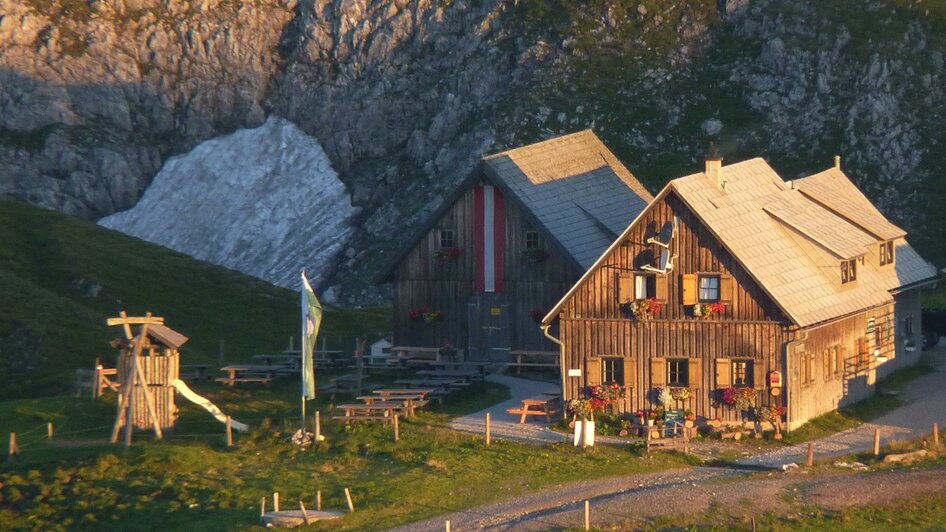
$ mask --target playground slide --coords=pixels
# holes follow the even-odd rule
[[[213,415],[219,422],[226,423],[227,417],[218,407],[208,400],[192,391],[183,381],[176,379],[171,384],[186,398],[192,402],[202,407]],[[247,425],[231,419],[232,428],[242,432],[248,431]]]

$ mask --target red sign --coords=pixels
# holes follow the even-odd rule
[[[775,388],[779,388],[783,386],[781,373],[777,371],[769,372],[769,386]]]

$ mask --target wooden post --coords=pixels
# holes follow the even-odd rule
[[[233,447],[232,426],[232,420],[231,416],[226,416],[226,425],[227,447]]]
[[[145,399],[147,412],[152,422],[156,437],[159,439],[163,439],[163,433],[160,427],[159,421],[157,418],[156,409],[143,368],[136,363],[135,365],[137,373],[137,377],[142,384],[141,386]]]
[[[308,526],[310,523],[309,518],[308,520],[307,512],[302,500],[299,500],[299,505],[302,512],[304,524]]]
[[[938,423],[934,422],[933,425],[932,432],[933,444],[934,448],[938,448],[939,446],[939,440]]]
[[[16,433],[11,431],[9,439],[9,449],[8,458],[11,459],[15,454],[19,454],[19,448],[16,439]]]
[[[753,517],[750,518],[751,528],[751,532],[756,532],[756,525],[755,518]]]
[[[321,431],[320,424],[320,411],[317,410],[315,413],[315,444],[320,440]]]
[[[874,438],[874,443],[873,452],[874,456],[878,456],[880,449],[880,429],[875,427]]]
[[[590,501],[585,499],[584,504],[584,530],[590,530]]]
[[[445,523],[445,532],[451,532],[451,524],[450,520],[446,520]]]
[[[316,500],[317,510],[320,511],[322,510],[322,494],[321,490],[317,490]]]
[[[265,496],[261,498],[261,511],[260,516],[261,524],[266,511],[266,498]]]
[[[53,437],[54,430],[52,422],[48,422],[47,425],[47,437],[49,441],[51,441]]]
[[[345,487],[344,490],[347,502],[350,512],[355,512],[354,507],[352,499],[349,488]]]
[[[809,467],[813,466],[814,452],[813,442],[809,442],[808,445],[807,458],[806,462],[806,466]]]
[[[99,358],[96,358],[93,372],[92,393],[92,398],[95,399],[101,395],[101,391],[100,387],[101,383],[101,371],[102,367]]]
[[[490,414],[488,411],[485,416],[485,428],[486,446],[489,447],[491,438],[490,433],[491,426],[490,425]]]
[[[393,421],[394,427],[394,441],[399,441],[399,418],[398,414],[395,414],[394,417]]]
[[[273,496],[273,501],[274,511],[277,512],[279,511],[279,493],[274,491]]]

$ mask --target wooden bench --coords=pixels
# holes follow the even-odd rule
[[[520,350],[513,350],[509,352],[511,356],[515,358],[515,361],[508,364],[517,368],[517,375],[521,373],[523,367],[559,367],[557,360],[561,355],[556,351]],[[554,358],[556,362],[530,362],[529,359],[547,359]]]
[[[279,372],[280,366],[250,365],[232,365],[221,368],[221,371],[226,372],[228,376],[215,379],[232,387],[235,383],[248,383],[252,382],[269,383]]]
[[[200,382],[210,379],[210,376],[207,371],[211,368],[211,364],[192,364],[188,365],[180,365],[181,372],[180,374],[182,380],[192,380]]]
[[[224,383],[229,386],[233,386],[237,383],[261,383],[266,384],[271,382],[273,378],[258,376],[248,376],[244,377],[236,377],[232,378],[226,377],[219,377],[215,379],[218,382]]]

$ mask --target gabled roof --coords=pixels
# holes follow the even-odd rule
[[[891,301],[891,291],[935,278],[937,270],[916,253],[903,237],[904,233],[884,218],[839,169],[833,169],[793,183],[783,181],[763,159],[758,158],[722,167],[718,179],[726,184],[723,190],[703,172],[672,180],[659,195],[658,199],[674,191],[793,322],[802,328]],[[858,279],[856,284],[841,286],[839,260],[873,252],[875,244],[888,239],[895,241],[895,266],[880,269],[870,261],[858,266]],[[545,324],[553,318],[571,292],[544,319]],[[813,199],[812,194],[831,202],[835,209]]]
[[[589,129],[484,157],[481,162],[410,240],[395,254],[394,259],[375,279],[380,282],[389,280],[396,266],[467,190],[482,179],[486,179],[503,190],[505,196],[522,210],[527,219],[548,238],[573,266],[582,271],[588,268],[635,216],[645,208],[653,198],[645,188]]]
[[[167,346],[173,349],[178,349],[185,343],[188,341],[188,337],[164,325],[154,324],[150,324],[148,330],[148,335],[156,339]]]

